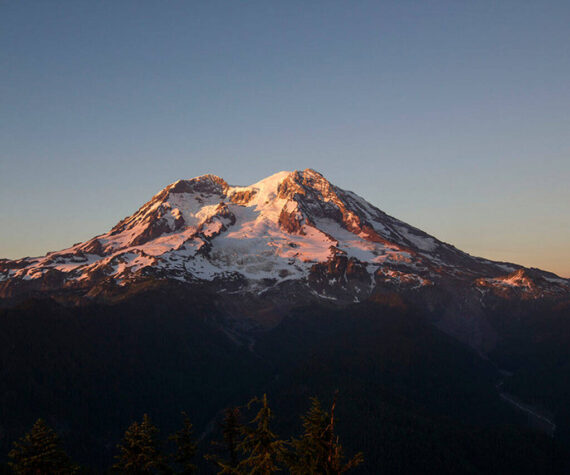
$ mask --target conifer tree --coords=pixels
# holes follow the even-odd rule
[[[323,410],[319,401],[316,397],[311,399],[311,407],[306,415],[302,417],[304,431],[300,439],[293,439],[291,443],[294,451],[288,458],[289,468],[292,474],[319,474],[334,475],[343,473],[359,465],[364,460],[361,452],[346,462],[338,437],[335,433],[335,419],[336,395],[329,414]]]
[[[179,473],[186,474],[194,473],[198,468],[192,463],[196,453],[197,447],[193,437],[193,426],[189,418],[185,412],[182,412],[183,420],[183,427],[168,438],[176,444],[176,452],[174,455],[174,462],[183,468]]]
[[[318,473],[319,467],[323,467],[328,454],[328,444],[327,429],[329,422],[329,418],[325,411],[322,410],[320,402],[315,396],[311,400],[311,406],[306,415],[302,416],[303,426],[304,431],[302,435],[299,439],[292,439],[291,444],[293,451],[290,455],[289,460],[289,467],[292,474],[299,474],[304,473],[311,474]]]
[[[143,418],[141,423],[135,422],[127,429],[121,442],[117,447],[120,451],[120,454],[116,456],[117,462],[112,468],[119,472],[126,474],[143,474],[170,473],[161,450],[158,437],[159,429],[153,425],[148,415],[144,414]]]
[[[239,461],[238,456],[238,449],[237,449],[240,438],[241,430],[242,426],[240,422],[240,413],[239,408],[235,407],[227,408],[222,428],[223,438],[226,446],[229,458],[229,465],[234,468],[237,467]]]
[[[47,473],[61,475],[75,473],[78,469],[71,461],[65,452],[57,435],[46,423],[43,419],[38,419],[34,424],[29,432],[13,444],[13,448],[8,455],[10,459],[9,465],[15,474],[45,474]]]
[[[222,433],[222,442],[213,442],[213,445],[217,447],[221,452],[225,454],[225,458],[219,455],[206,455],[205,458],[217,464],[220,469],[219,474],[239,474],[238,467],[239,460],[238,451],[238,447],[242,434],[242,425],[240,421],[241,414],[239,408],[235,407],[230,407],[225,410],[223,422],[220,425]]]
[[[243,431],[243,438],[238,447],[245,457],[238,465],[238,469],[239,473],[259,474],[268,474],[280,471],[280,466],[285,454],[285,444],[272,431],[270,427],[270,422],[273,417],[271,409],[269,407],[266,394],[265,393],[261,400],[255,398],[249,402],[248,407],[257,402],[262,404],[259,411],[251,423],[253,427],[248,426],[244,426]]]

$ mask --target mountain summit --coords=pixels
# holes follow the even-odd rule
[[[125,287],[130,283],[150,278],[182,281],[186,283],[216,283],[219,291],[259,294],[294,283],[315,298],[345,301],[359,301],[367,298],[379,288],[415,289],[460,283],[477,288],[482,292],[515,292],[534,297],[568,292],[568,281],[550,273],[473,257],[381,211],[356,194],[333,185],[318,172],[308,169],[302,171],[279,172],[250,186],[230,186],[224,179],[210,174],[176,182],[163,189],[132,215],[122,220],[108,232],[61,251],[49,253],[43,257],[0,261],[0,297],[14,297],[37,293],[70,291],[95,295],[95,288],[106,285]]]

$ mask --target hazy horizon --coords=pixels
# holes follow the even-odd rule
[[[0,79],[0,258],[17,258],[61,249],[105,232],[171,182],[208,173],[219,175],[231,184],[251,184],[277,171],[314,168],[339,187],[353,191],[385,212],[471,254],[548,270],[570,279],[570,55],[568,49],[569,4],[565,2],[496,2],[419,4],[395,2],[346,4],[342,2],[218,2],[196,3],[120,2],[44,2],[20,1],[0,5],[0,59],[4,73]]]

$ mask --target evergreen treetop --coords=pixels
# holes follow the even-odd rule
[[[168,438],[176,444],[176,451],[173,458],[175,463],[179,465],[182,469],[181,474],[189,474],[194,473],[197,469],[196,465],[193,464],[193,460],[196,454],[197,446],[193,438],[193,426],[188,416],[185,412],[182,412],[183,420],[183,427]]]
[[[292,474],[319,474],[334,475],[343,473],[359,465],[363,460],[363,453],[358,453],[350,460],[346,461],[339,438],[335,433],[335,421],[336,394],[331,409],[330,414],[322,409],[320,401],[315,397],[311,398],[311,406],[307,413],[302,418],[304,431],[299,439],[293,439],[291,443],[293,450],[288,456],[288,464]]]
[[[122,442],[117,446],[121,453],[116,456],[117,462],[112,468],[120,473],[131,474],[143,474],[166,473],[170,471],[167,467],[165,458],[161,451],[158,436],[159,431],[157,427],[153,425],[148,415],[144,414],[143,418],[141,423],[135,422],[126,430]]]
[[[71,461],[63,448],[59,438],[55,432],[48,426],[44,420],[40,418],[34,424],[28,433],[18,440],[14,442],[13,448],[8,455],[10,459],[9,465],[15,474],[23,474],[27,475],[38,474],[48,474],[64,475],[75,473],[78,469]]]
[[[239,462],[238,467],[239,473],[260,474],[268,474],[280,471],[282,462],[285,454],[285,443],[278,438],[276,434],[272,432],[270,425],[273,415],[268,403],[266,394],[264,394],[261,400],[255,398],[250,401],[248,407],[255,403],[260,403],[261,406],[256,416],[251,422],[251,426],[244,426],[242,430],[243,438],[238,447],[240,451],[246,458]]]
[[[213,441],[212,443],[218,451],[224,453],[224,456],[218,454],[214,455],[210,454],[204,456],[206,459],[215,463],[219,468],[218,474],[235,474],[240,473],[237,468],[239,461],[238,446],[243,433],[242,426],[240,421],[241,415],[239,408],[235,407],[230,407],[225,409],[224,414],[224,418],[220,425],[222,436],[222,442]]]

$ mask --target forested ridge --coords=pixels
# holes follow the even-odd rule
[[[273,431],[272,424],[274,417],[265,393],[262,398],[254,398],[243,408],[234,407],[226,409],[217,431],[219,438],[200,451],[191,422],[186,413],[182,413],[182,427],[164,440],[160,436],[160,430],[152,422],[148,414],[144,414],[141,421],[135,421],[126,430],[116,448],[115,463],[107,469],[106,473],[145,474],[188,474],[197,472],[200,457],[208,463],[201,463],[203,470],[213,473],[240,475],[254,473],[262,474],[286,471],[292,474],[306,474],[310,473],[335,474],[345,473],[361,464],[364,455],[360,452],[349,458],[345,456],[335,425],[335,398],[329,412],[323,409],[318,398],[312,398],[310,410],[302,417],[302,430],[299,436],[284,441]],[[38,419],[27,433],[13,443],[13,447],[8,454],[9,461],[3,469],[6,473],[23,474],[61,474],[92,473],[92,468],[78,465],[66,452],[58,435],[43,419]],[[246,418],[255,405],[259,408],[251,419]]]
[[[352,469],[356,473],[538,473],[568,473],[568,443],[563,427],[551,438],[527,426],[526,416],[501,399],[496,388],[499,377],[495,365],[430,325],[420,313],[395,306],[363,303],[336,310],[318,305],[295,308],[273,330],[254,333],[254,341],[230,339],[222,327],[224,315],[207,295],[174,295],[158,289],[109,305],[64,306],[50,300],[31,300],[16,307],[0,309],[0,443],[2,463],[6,466],[14,441],[23,437],[40,417],[58,434],[72,462],[100,474],[116,463],[117,446],[134,421],[140,425],[145,412],[156,427],[165,453],[175,453],[168,436],[185,428],[182,410],[193,425],[193,439],[198,444],[193,462],[200,473],[215,473],[216,467],[204,455],[216,456],[214,441],[220,441],[225,408],[238,406],[245,425],[256,415],[246,412],[247,400],[266,393],[273,413],[272,430],[283,441],[292,441],[302,433],[300,416],[310,410],[312,397],[318,397],[325,411],[330,412],[337,388],[336,427],[346,455],[364,454],[364,461]],[[518,371],[505,383],[513,393],[517,385],[532,389],[532,380],[515,365],[525,361],[505,344],[496,351],[501,366]],[[563,312],[556,320],[558,361],[568,361]],[[552,397],[564,392],[564,379],[549,381]],[[541,353],[530,353],[539,369],[542,359],[555,356],[544,346]],[[529,348],[539,348],[520,331],[517,337]],[[540,391],[549,387],[535,388],[536,400],[542,402]],[[547,341],[547,328],[538,333]],[[555,401],[562,408],[562,396]]]

